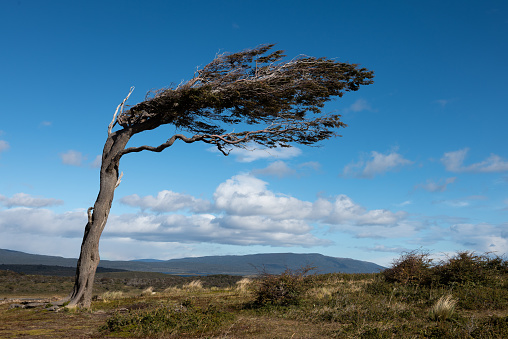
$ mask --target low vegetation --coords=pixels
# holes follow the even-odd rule
[[[508,264],[504,259],[486,254],[479,255],[472,252],[460,252],[444,261],[434,262],[428,253],[416,251],[402,254],[390,268],[379,274],[317,274],[307,267],[297,270],[287,270],[281,274],[273,275],[263,272],[257,277],[248,278],[224,276],[212,277],[170,277],[173,284],[163,284],[161,276],[149,274],[128,278],[128,273],[112,273],[98,278],[101,290],[89,310],[50,312],[44,309],[9,309],[8,304],[0,305],[0,337],[27,335],[24,319],[30,319],[30,329],[39,331],[38,337],[62,337],[62,327],[71,326],[70,317],[83,329],[69,329],[68,333],[78,337],[235,338],[508,338]],[[0,290],[5,291],[6,275],[12,281],[23,276],[2,272],[0,276]],[[59,282],[47,280],[48,287]],[[26,280],[37,280],[31,276]]]

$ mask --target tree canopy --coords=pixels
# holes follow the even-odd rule
[[[373,83],[373,72],[354,64],[338,62],[332,59],[301,56],[283,62],[285,56],[281,50],[272,51],[273,43],[235,53],[217,55],[215,59],[201,69],[196,70],[192,79],[179,85],[149,92],[144,100],[119,115],[114,122],[125,128],[132,128],[134,133],[155,128],[164,124],[172,124],[180,130],[195,134],[192,138],[177,135],[176,137],[188,142],[201,141],[216,145],[223,153],[228,154],[232,146],[243,146],[247,141],[254,142],[267,147],[288,147],[292,143],[310,145],[336,135],[337,128],[346,126],[337,114],[320,115],[325,103],[335,97],[340,97],[347,91],[357,91],[360,86]],[[226,133],[225,125],[240,124],[263,126],[261,128],[248,131]],[[144,150],[159,151],[172,145],[171,138],[168,143],[155,147],[145,146],[126,149],[122,154]]]

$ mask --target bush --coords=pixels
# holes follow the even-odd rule
[[[286,269],[283,273],[276,275],[270,274],[265,271],[261,272],[261,276],[253,285],[253,292],[256,298],[255,303],[261,306],[269,304],[274,305],[281,306],[296,305],[300,303],[304,293],[309,287],[309,276],[306,275],[315,268],[307,266],[297,270]]]
[[[392,267],[382,272],[383,275],[388,282],[397,282],[406,285],[429,285],[432,281],[432,259],[429,258],[430,253],[417,250],[403,253],[400,258],[394,260]]]
[[[224,324],[229,323],[234,320],[234,315],[218,308],[214,305],[210,304],[203,308],[195,307],[191,301],[187,300],[177,307],[173,307],[161,306],[154,308],[131,312],[127,314],[116,314],[107,320],[105,325],[100,329],[106,333],[114,333],[121,336],[150,336],[176,336],[181,334],[200,333],[211,332],[221,328]]]
[[[500,278],[507,273],[507,262],[498,257],[492,258],[487,254],[477,255],[473,252],[468,251],[458,252],[454,257],[453,257],[442,263],[434,268],[435,274],[440,284],[449,286],[458,285],[483,285],[490,286],[495,284],[501,282]]]

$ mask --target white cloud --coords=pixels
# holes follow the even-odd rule
[[[4,140],[0,140],[0,152],[2,152],[7,150],[11,147],[10,146],[8,142]]]
[[[290,168],[284,161],[279,161],[272,162],[270,165],[263,169],[256,169],[252,171],[253,174],[258,175],[269,175],[276,176],[280,178],[289,176],[297,174],[295,170]]]
[[[39,235],[48,235],[64,237],[82,237],[85,224],[86,224],[86,213],[81,211],[77,212],[56,213],[47,209],[39,208],[16,207],[4,210],[0,210],[0,233],[4,234],[8,233],[26,237],[36,237]]]
[[[267,216],[278,219],[301,219],[307,217],[310,213],[312,209],[312,203],[299,200],[295,198],[279,194],[276,194],[266,189],[268,183],[249,175],[238,175],[219,185],[214,194],[215,205],[217,209],[222,210],[231,215],[247,216],[260,215]]]
[[[460,244],[466,248],[481,252],[492,252],[498,255],[505,255],[508,251],[508,241],[506,233],[506,225],[497,226],[485,223],[479,224],[461,223],[463,224],[455,224],[451,226],[449,235],[452,240]]]
[[[417,231],[418,225],[408,221],[405,213],[378,209],[368,210],[352,201],[349,197],[342,195],[328,199],[320,198],[314,201],[306,201],[268,190],[268,183],[252,176],[243,174],[235,176],[219,185],[215,191],[213,201],[197,199],[189,195],[168,191],[161,191],[155,196],[140,197],[134,194],[120,199],[123,203],[146,210],[135,214],[110,215],[103,238],[113,242],[119,239],[129,239],[134,242],[175,243],[200,243],[233,245],[296,246],[304,247],[315,246],[325,246],[333,243],[327,237],[321,238],[316,235],[317,228],[331,232],[347,232],[357,237],[378,238],[396,238],[413,234]],[[86,220],[86,213],[82,211],[76,212],[58,213],[42,208],[16,207],[0,211],[0,233],[8,234],[12,237],[28,237],[32,238],[52,236],[75,238],[81,238]],[[26,199],[25,205],[40,206],[51,201],[38,198],[40,200]]]
[[[376,175],[385,173],[389,171],[392,171],[400,167],[413,164],[413,162],[404,158],[403,156],[393,151],[387,154],[382,154],[372,150],[370,157],[366,160],[362,159],[357,162],[350,163],[344,168],[343,175],[365,178],[372,178]]]
[[[64,153],[60,153],[60,156],[63,164],[74,166],[82,166],[84,161],[86,161],[87,157],[82,154],[81,152],[73,150],[70,150]]]
[[[201,199],[197,199],[189,195],[181,194],[166,190],[159,192],[156,197],[150,196],[140,197],[136,194],[124,197],[120,199],[121,203],[131,206],[151,210],[155,212],[170,212],[187,209],[196,212],[204,212],[210,210],[210,203]]]
[[[48,121],[42,121],[40,124],[41,127],[48,127],[52,125],[52,122]]]
[[[499,172],[508,171],[508,161],[495,154],[491,154],[488,158],[483,161],[466,166],[463,164],[469,150],[468,147],[457,151],[449,152],[444,154],[441,160],[447,170],[453,172],[472,172],[476,173],[495,172]]]
[[[372,111],[372,107],[371,106],[366,100],[362,99],[357,99],[355,102],[348,107],[348,110],[354,112],[358,112],[367,110],[368,111]]]
[[[343,224],[347,224],[360,226],[375,225],[380,225],[384,226],[397,225],[399,221],[406,217],[406,213],[402,212],[398,212],[394,213],[388,210],[380,209],[369,211],[357,204],[353,202],[353,200],[345,195],[339,195],[332,204],[332,208],[329,215],[325,219],[327,223],[339,225]]]
[[[287,159],[299,156],[303,152],[298,148],[294,147],[284,148],[264,148],[262,149],[256,148],[253,144],[245,149],[241,148],[234,148],[230,154],[236,157],[237,161],[242,162],[252,162],[261,159],[271,159],[269,158]],[[210,149],[213,151],[218,151],[215,149]]]
[[[17,206],[38,208],[43,207],[58,205],[62,205],[63,201],[61,200],[50,198],[34,197],[28,194],[24,193],[18,193],[9,198],[0,195],[0,203],[7,207],[13,207]]]
[[[277,221],[261,217],[243,217],[233,216],[217,217],[205,214],[188,216],[171,214],[172,215],[133,215],[111,216],[103,236],[110,238],[125,237],[141,241],[192,243],[210,243],[234,245],[243,245],[288,246],[310,246],[331,244],[326,240],[319,239],[309,233],[311,228],[300,222],[291,220]]]
[[[430,192],[444,192],[447,188],[447,186],[453,183],[454,183],[457,178],[455,177],[449,177],[451,178],[446,178],[444,181],[442,180],[438,181],[440,182],[436,182],[434,181],[429,179],[425,184],[420,184],[415,187],[416,188],[422,188]]]

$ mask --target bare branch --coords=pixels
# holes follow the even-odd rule
[[[123,173],[122,171],[117,180],[116,186],[115,184],[115,189],[120,185],[122,177],[123,177]]]
[[[176,134],[169,139],[164,143],[156,147],[144,145],[137,147],[131,147],[123,150],[119,156],[122,156],[129,153],[140,152],[145,150],[155,152],[160,152],[173,145],[176,140],[181,140],[187,143],[191,143],[199,141],[206,143],[215,145],[217,149],[227,156],[233,147],[238,147],[243,148],[248,142],[255,142],[261,145],[271,148],[279,146],[284,147],[290,147],[290,143],[296,140],[304,144],[310,144],[314,143],[316,139],[322,140],[335,135],[321,130],[323,125],[342,127],[346,125],[341,122],[336,120],[336,116],[326,116],[322,118],[309,121],[284,121],[273,123],[265,128],[253,131],[233,132],[222,134],[198,134],[191,137],[187,137],[182,134]]]
[[[128,94],[124,99],[117,107],[112,120],[108,127],[108,134],[109,136],[112,132],[113,127],[114,127],[117,122],[117,115],[119,108],[120,110],[120,115],[119,115],[120,117],[123,113],[124,106],[126,102],[132,93],[135,87],[133,86],[132,85]]]

